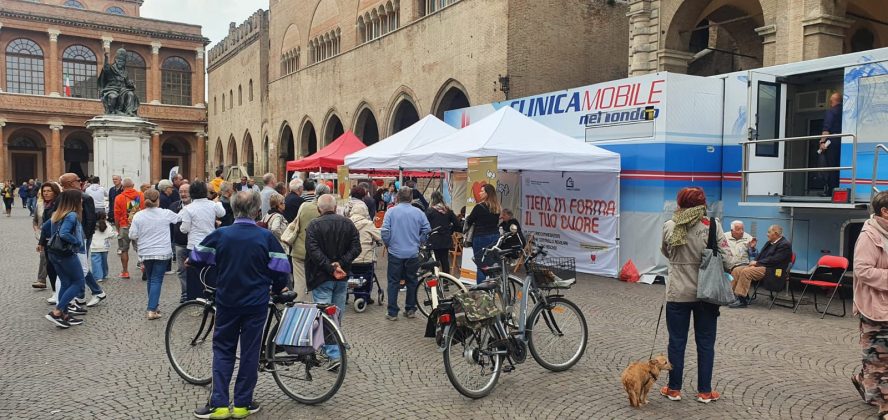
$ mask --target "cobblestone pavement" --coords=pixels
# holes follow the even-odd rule
[[[859,367],[857,323],[850,317],[820,320],[807,305],[797,314],[780,307],[768,312],[759,302],[745,310],[722,309],[713,386],[724,394],[720,401],[705,406],[690,399],[674,403],[652,394],[650,405],[632,410],[619,383],[619,374],[629,361],[645,358],[649,353],[664,287],[627,284],[608,279],[583,278],[567,295],[581,306],[589,323],[589,349],[579,364],[565,373],[550,373],[530,360],[502,378],[492,395],[474,402],[459,395],[446,380],[441,357],[431,340],[423,338],[423,320],[386,321],[383,307],[373,306],[360,315],[349,309],[344,320],[344,332],[351,345],[347,378],[340,392],[324,405],[308,407],[290,400],[277,388],[270,374],[261,374],[255,397],[264,407],[254,418],[535,418],[681,418],[685,419],[768,418],[867,418],[877,410],[861,402],[848,378]],[[208,389],[185,384],[172,370],[164,353],[163,336],[165,321],[145,321],[146,290],[141,280],[110,280],[103,283],[109,297],[86,316],[84,325],[66,330],[57,329],[44,320],[49,292],[31,290],[37,263],[29,222],[20,208],[12,218],[0,218],[0,288],[0,307],[4,316],[0,336],[0,419],[190,418],[190,411],[205,401]],[[179,286],[173,275],[166,278],[160,310],[168,314],[175,308]],[[688,348],[684,393],[691,396],[695,393],[696,371],[694,346]],[[666,352],[665,324],[657,340],[657,350]],[[111,272],[119,273],[119,261],[111,253]],[[661,377],[656,387],[665,385],[665,377]]]

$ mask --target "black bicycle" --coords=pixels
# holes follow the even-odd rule
[[[315,304],[320,310],[320,320],[323,326],[324,343],[338,347],[341,358],[338,368],[330,369],[330,362],[322,347],[310,354],[290,354],[289,348],[276,345],[274,341],[285,306],[293,306],[296,298],[295,291],[271,296],[268,306],[268,315],[263,331],[260,355],[259,371],[271,373],[280,389],[291,398],[303,404],[317,404],[328,400],[340,389],[347,371],[347,345],[343,335],[333,318],[337,308],[331,304]],[[205,289],[207,298],[200,298],[182,303],[171,314],[167,323],[165,334],[166,353],[174,370],[187,382],[197,385],[206,385],[212,382],[212,336],[215,318],[214,288],[207,286],[205,279],[208,268],[203,268],[200,277]]]

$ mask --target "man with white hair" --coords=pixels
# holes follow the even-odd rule
[[[305,270],[308,289],[312,291],[314,301],[318,303],[333,303],[340,309],[340,321],[345,309],[347,290],[347,275],[352,263],[361,254],[360,234],[352,221],[336,213],[336,197],[330,194],[324,194],[317,199],[317,206],[321,216],[309,223],[306,234],[306,249]],[[341,357],[337,345],[329,345],[324,347],[330,360],[327,369],[332,371],[338,369]]]
[[[128,177],[123,179],[122,184],[122,190],[115,198],[113,206],[113,210],[115,222],[118,227],[118,253],[122,267],[122,271],[118,277],[122,279],[129,279],[130,276],[128,272],[129,252],[131,241],[128,235],[130,224],[135,213],[144,208],[143,196],[141,192],[134,189],[134,181]]]
[[[270,197],[272,193],[275,193],[276,179],[274,174],[270,173],[266,173],[263,177],[263,188],[260,193],[261,197],[261,215],[263,216],[269,213],[270,207]]]
[[[767,232],[768,241],[763,247],[756,260],[750,261],[748,265],[736,267],[730,272],[734,278],[731,285],[736,297],[736,301],[728,306],[732,308],[743,308],[749,305],[748,293],[752,282],[761,281],[767,277],[772,278],[787,279],[789,274],[784,272],[790,263],[792,256],[792,245],[783,235],[783,228],[778,225],[771,225]],[[762,287],[768,287],[766,282]]]
[[[757,256],[757,252],[756,247],[757,243],[757,239],[745,232],[744,224],[741,220],[736,220],[731,223],[731,232],[724,232],[732,252],[733,259],[729,262],[732,269],[738,266],[744,265],[748,265],[749,261]]]
[[[288,223],[293,221],[296,217],[301,206],[305,201],[301,196],[303,192],[303,181],[299,178],[293,178],[289,184],[289,193],[285,199],[285,206],[283,214]]]

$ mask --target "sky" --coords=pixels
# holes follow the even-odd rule
[[[204,36],[210,39],[211,43],[207,46],[208,50],[227,35],[230,22],[235,22],[238,26],[258,9],[268,9],[268,0],[144,0],[141,10],[141,17],[200,25]]]

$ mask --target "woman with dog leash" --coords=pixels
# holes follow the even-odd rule
[[[872,217],[865,222],[854,249],[853,313],[860,317],[860,324],[862,355],[862,371],[851,378],[853,384],[865,402],[879,408],[879,419],[888,420],[888,394],[885,390],[888,383],[883,377],[888,357],[888,348],[883,337],[888,333],[888,292],[888,257],[886,245],[888,241],[888,190],[874,195],[871,204]]]
[[[693,316],[698,358],[698,386],[697,401],[704,403],[719,400],[720,393],[712,390],[711,383],[719,306],[697,300],[698,274],[701,265],[703,250],[707,248],[710,229],[715,229],[718,247],[726,261],[730,261],[731,252],[718,219],[706,217],[706,200],[704,191],[696,186],[681,189],[677,196],[678,208],[671,219],[664,224],[661,251],[669,259],[666,298],[666,320],[669,337],[668,358],[673,367],[669,375],[668,386],[661,388],[661,394],[673,402],[681,400],[684,360],[690,321]]]

